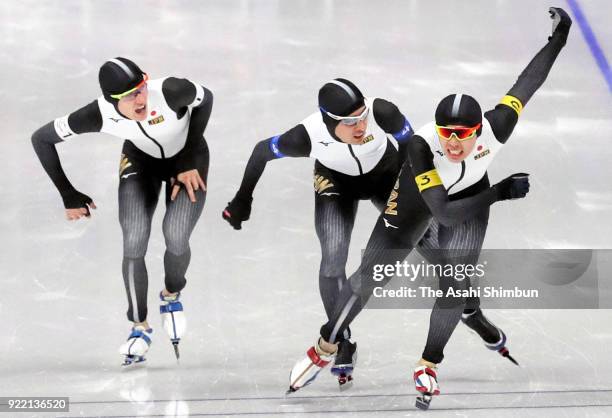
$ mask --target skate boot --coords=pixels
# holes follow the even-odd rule
[[[151,335],[153,331],[152,329],[146,329],[142,326],[135,326],[132,330],[127,340],[119,349],[120,354],[124,355],[124,361],[121,366],[129,366],[133,364],[141,363],[145,361],[145,356],[151,344]]]
[[[483,340],[487,348],[497,352],[504,357],[508,358],[511,362],[518,366],[518,362],[511,356],[506,345],[507,338],[504,332],[493,324],[487,319],[479,308],[468,313],[464,312],[461,318],[462,322],[479,335]]]
[[[162,292],[160,292],[160,298],[161,302],[160,309],[160,313],[162,317],[162,323],[163,327],[169,336],[174,348],[175,355],[178,360],[180,356],[178,347],[180,340],[186,329],[186,319],[183,310],[182,304],[179,300],[180,296],[180,292],[172,296],[163,296]]]
[[[340,386],[340,390],[343,391],[351,388],[353,384],[353,379],[352,375],[357,359],[357,343],[352,343],[348,340],[343,340],[338,345],[338,349],[334,363],[331,369],[331,373],[337,377]]]
[[[439,395],[440,393],[437,377],[436,365],[421,359],[414,371],[413,377],[416,389],[422,395],[417,397],[415,406],[419,409],[424,410],[428,409],[433,396]]]
[[[290,386],[286,394],[290,394],[311,383],[317,377],[318,373],[332,361],[336,354],[324,351],[320,346],[320,339],[316,344],[308,349],[305,358],[297,362],[290,373]]]

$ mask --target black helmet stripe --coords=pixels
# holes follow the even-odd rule
[[[357,99],[356,95],[348,85],[338,80],[331,80],[330,83],[337,85],[343,89],[349,96],[352,101],[357,101]]]
[[[454,100],[451,113],[451,117],[456,117],[458,116],[460,107],[461,101],[463,94],[456,94]]]
[[[129,67],[119,60],[117,59],[110,59],[109,62],[111,62],[115,64],[121,68],[131,79],[135,78],[135,76],[131,70],[130,71]]]

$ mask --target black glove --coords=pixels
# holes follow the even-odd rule
[[[553,21],[552,35],[549,37],[549,41],[555,36],[559,36],[562,40],[564,45],[569,34],[569,31],[572,24],[572,19],[563,9],[556,7],[549,8],[549,12]]]
[[[528,178],[529,174],[523,173],[516,173],[503,180],[494,186],[493,186],[497,193],[497,201],[512,199],[524,198],[529,191],[530,186]]]
[[[62,198],[66,209],[74,209],[83,208],[87,209],[88,215],[89,217],[89,207],[94,201],[88,196],[74,189],[73,190],[62,194]]]
[[[251,211],[252,197],[246,198],[238,195],[230,202],[228,202],[228,205],[223,212],[222,216],[234,229],[239,230],[241,229],[241,223],[249,219]]]

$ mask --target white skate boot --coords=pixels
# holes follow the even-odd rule
[[[119,349],[119,353],[124,356],[124,361],[121,366],[129,366],[133,364],[141,363],[145,361],[145,356],[151,344],[151,335],[153,331],[152,329],[146,329],[142,326],[135,326],[132,330],[127,340]]]
[[[440,391],[437,379],[437,373],[436,366],[432,363],[421,360],[415,369],[413,377],[415,382],[416,390],[422,394],[421,396],[417,396],[416,403],[416,407],[423,410],[428,410],[432,397],[440,394]]]
[[[177,360],[180,358],[178,345],[182,336],[184,335],[186,328],[186,319],[183,310],[182,304],[179,300],[180,296],[180,292],[172,296],[163,296],[162,292],[160,292],[160,298],[161,302],[160,309],[160,313],[162,317],[162,323],[163,327],[169,336],[173,346]]]
[[[307,350],[307,356],[303,359],[297,362],[290,373],[290,386],[287,394],[292,393],[309,384],[317,377],[318,373],[332,361],[336,354],[334,353],[326,353],[320,346],[320,342],[318,342]]]

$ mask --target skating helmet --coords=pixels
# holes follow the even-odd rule
[[[146,81],[147,75],[131,60],[121,57],[116,57],[106,62],[100,67],[99,74],[99,81],[101,89],[106,100],[115,105],[119,100],[120,96],[137,88]]]
[[[482,122],[482,113],[480,105],[473,97],[466,94],[451,94],[442,99],[438,105],[435,114],[435,123],[440,126],[459,125],[470,127],[475,126]],[[480,135],[480,129],[477,134]]]
[[[337,78],[327,83],[319,90],[318,99],[318,105],[323,117],[323,120],[330,134],[337,140],[340,140],[335,135],[335,129],[339,121],[334,119],[327,114],[327,112],[337,116],[347,116],[364,105],[364,97],[360,90],[350,81],[342,78]]]

